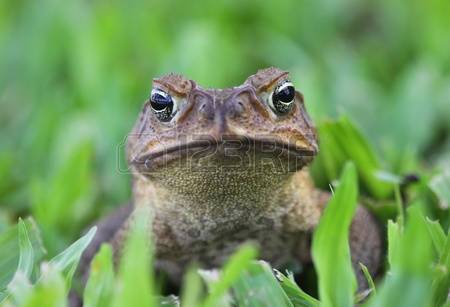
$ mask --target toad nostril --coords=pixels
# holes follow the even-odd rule
[[[214,119],[214,111],[210,103],[205,102],[201,104],[199,108],[199,113],[205,118],[210,120]]]
[[[232,117],[237,116],[239,116],[244,112],[245,108],[243,102],[240,100],[238,100],[234,102],[233,105],[231,112],[230,111]]]
[[[236,111],[240,113],[244,111],[244,106],[242,101],[237,101],[236,106]]]

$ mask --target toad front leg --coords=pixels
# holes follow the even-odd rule
[[[307,170],[302,170],[294,175],[289,185],[287,185],[285,192],[285,206],[289,208],[284,222],[286,231],[292,233],[313,232],[319,221],[325,207],[331,197],[330,193],[318,190],[314,185]],[[368,285],[365,277],[360,267],[359,263],[364,264],[368,269],[369,273],[373,276],[377,273],[382,261],[383,242],[381,230],[376,220],[366,208],[358,206],[352,221],[349,233],[349,242],[352,261],[352,265],[356,274],[359,290],[367,289]],[[310,250],[304,246],[304,241],[295,249],[296,255],[300,262],[311,262]]]
[[[369,212],[366,208],[359,206],[353,219],[350,230],[349,240],[353,267],[356,273],[359,289],[367,289],[368,285],[365,277],[361,270],[359,263],[364,264],[368,269],[369,273],[373,276],[376,274],[380,267],[382,259],[383,242],[381,234],[381,230],[376,220]]]

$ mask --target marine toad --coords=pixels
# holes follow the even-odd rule
[[[205,268],[219,267],[239,245],[250,240],[259,245],[261,258],[270,262],[274,267],[282,268],[288,264],[310,262],[309,245],[311,235],[331,194],[315,188],[306,168],[318,152],[318,143],[315,128],[307,113],[302,94],[296,90],[287,73],[277,68],[268,68],[257,72],[239,86],[226,89],[206,89],[180,75],[172,74],[154,79],[151,94],[128,138],[127,151],[128,162],[133,175],[133,197],[132,204],[100,223],[98,233],[83,259],[84,267],[89,262],[101,242],[110,240],[119,256],[130,222],[132,209],[144,206],[151,208],[153,219],[152,228],[156,251],[155,260],[156,269],[166,273],[172,281],[178,282],[188,264],[193,261]],[[381,240],[376,222],[364,208],[359,207],[351,227],[350,240],[353,263],[363,262],[374,274],[380,262]],[[362,275],[358,273],[360,285],[364,283]]]

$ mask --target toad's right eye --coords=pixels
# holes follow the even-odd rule
[[[285,80],[278,85],[275,89],[271,96],[271,100],[269,100],[269,105],[277,114],[282,115],[287,114],[292,108],[294,103],[295,95],[295,89],[293,85],[290,81]]]
[[[152,110],[156,116],[160,121],[166,122],[171,120],[175,114],[177,110],[177,106],[173,98],[169,94],[164,91],[160,89],[153,89],[150,96],[150,103]]]

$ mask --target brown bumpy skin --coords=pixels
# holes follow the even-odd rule
[[[171,104],[169,117],[161,118],[154,100],[147,101],[128,139],[127,156],[133,178],[133,209],[128,207],[100,224],[98,233],[83,257],[81,272],[87,272],[88,264],[102,241],[111,242],[118,258],[121,253],[126,235],[133,222],[135,209],[149,208],[153,216],[151,234],[155,244],[155,269],[165,273],[174,284],[179,283],[186,268],[193,261],[204,268],[217,268],[244,242],[251,241],[259,245],[261,258],[282,270],[287,264],[306,262],[310,259],[308,242],[330,195],[315,188],[309,174],[307,167],[319,150],[315,128],[307,113],[302,94],[294,89],[288,73],[277,68],[267,68],[251,76],[240,86],[224,89],[206,89],[180,75],[170,74],[154,80],[152,89]],[[353,262],[357,271],[360,288],[366,285],[357,263],[363,262],[372,274],[376,273],[381,257],[381,236],[375,221],[366,209],[359,208],[351,226],[350,241]]]

